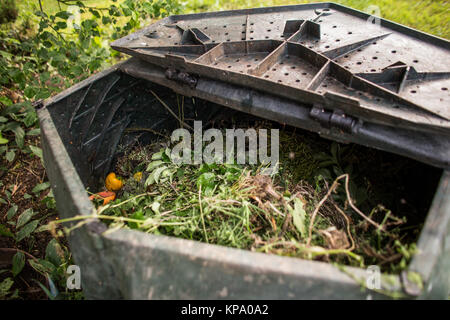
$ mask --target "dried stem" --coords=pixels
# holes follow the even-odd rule
[[[380,230],[384,230],[384,228],[368,217],[359,210],[353,203],[349,190],[349,174],[343,174],[335,179],[332,185],[326,194],[316,207],[312,215],[309,227],[309,233],[307,242],[307,246],[310,246],[311,242],[312,235],[312,231],[315,219],[318,212],[322,206],[331,194],[339,185],[338,181],[345,178],[345,189],[347,198],[351,208],[367,221],[376,227]],[[345,216],[347,220],[348,218]]]
[[[160,98],[154,91],[150,90],[150,91],[159,102],[168,110],[170,114],[176,118],[180,123],[183,126],[191,130],[193,130],[193,128],[192,127],[188,125],[179,118],[166,103],[162,100]]]
[[[205,239],[208,244],[208,238],[205,225],[203,212],[201,198],[201,185],[199,188],[198,198],[199,200],[199,207],[201,215],[202,224],[204,233],[205,235]]]

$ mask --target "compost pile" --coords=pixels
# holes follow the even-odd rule
[[[418,219],[421,208],[402,197],[401,192],[393,193],[403,181],[399,177],[419,164],[410,160],[380,153],[374,150],[354,145],[344,145],[323,140],[309,133],[297,134],[293,128],[280,130],[280,162],[278,172],[272,176],[261,174],[262,165],[213,164],[191,165],[173,163],[169,156],[170,139],[166,137],[147,145],[139,144],[120,150],[113,169],[117,177],[110,174],[108,183],[117,183],[115,192],[91,197],[97,206],[97,215],[109,224],[109,233],[119,228],[137,229],[147,233],[172,236],[241,249],[363,267],[374,264],[379,265],[383,271],[398,272],[405,268],[415,249],[415,243],[423,220]],[[415,198],[407,189],[403,193]]]

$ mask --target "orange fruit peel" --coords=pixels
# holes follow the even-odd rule
[[[118,191],[123,187],[123,183],[121,179],[118,177],[117,177],[115,173],[111,172],[112,173],[109,173],[105,180],[105,186],[108,191]]]
[[[103,192],[99,192],[90,196],[89,198],[91,201],[95,199],[103,200],[103,205],[105,205],[109,203],[111,201],[115,200],[116,194],[115,192],[111,191],[101,191]]]

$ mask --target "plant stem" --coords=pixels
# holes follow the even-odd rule
[[[199,205],[201,217],[203,229],[205,237],[206,242],[209,243],[207,234],[204,219],[202,206],[201,195],[201,186],[200,184],[198,196],[199,201]]]

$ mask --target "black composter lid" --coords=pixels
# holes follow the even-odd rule
[[[316,131],[325,136],[340,141],[350,141],[405,155],[433,165],[449,169],[450,163],[450,42],[337,4],[321,3],[300,5],[171,16],[112,43],[112,48],[139,58],[153,65],[132,59],[122,67],[125,72],[168,85],[183,93],[240,108],[257,115]],[[161,80],[158,70],[162,72],[166,80]]]

